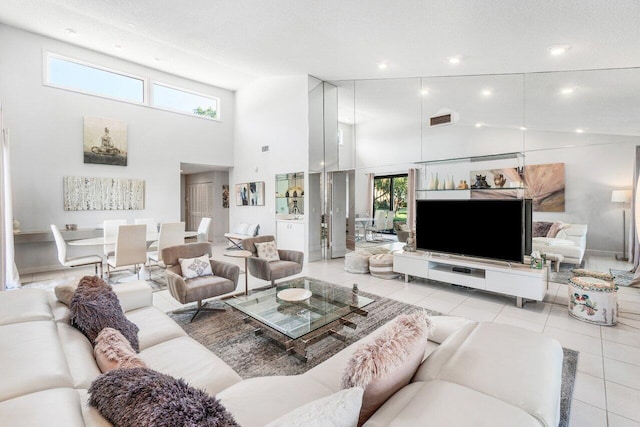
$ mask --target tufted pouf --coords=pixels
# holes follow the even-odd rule
[[[378,278],[387,279],[392,279],[396,278],[400,276],[400,274],[393,271],[393,254],[389,253],[383,254],[372,255],[369,260],[369,267],[371,275]]]
[[[352,273],[356,273],[360,274],[369,273],[369,258],[372,255],[366,252],[355,251],[345,254],[345,271]]]
[[[569,301],[568,305],[569,315],[575,318],[586,322],[604,326],[612,326],[617,324],[618,315],[617,286],[611,281],[606,281],[598,278],[585,276],[576,276],[569,279],[568,291]]]

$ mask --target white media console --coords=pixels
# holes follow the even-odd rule
[[[406,282],[412,276],[474,288],[514,296],[518,307],[522,307],[526,300],[543,301],[548,285],[548,265],[540,269],[530,268],[527,264],[485,261],[425,252],[417,251],[415,252],[398,252],[393,254],[393,271],[404,274]]]

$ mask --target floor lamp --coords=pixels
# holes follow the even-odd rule
[[[616,254],[615,259],[622,261],[629,261],[627,256],[626,243],[626,235],[625,237],[626,229],[626,224],[625,209],[626,203],[631,202],[631,190],[613,190],[611,197],[611,202],[616,203],[622,203],[623,225],[623,250],[622,257]]]

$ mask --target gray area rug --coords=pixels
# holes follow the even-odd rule
[[[281,347],[265,336],[253,334],[256,328],[252,322],[246,323],[243,320],[244,315],[230,308],[223,312],[206,312],[199,314],[194,322],[190,323],[191,313],[178,314],[168,313],[191,337],[197,340],[227,363],[243,378],[279,375],[294,375],[303,373],[327,359],[352,343],[369,334],[398,315],[424,309],[420,307],[360,291],[362,295],[376,300],[365,308],[370,313],[366,318],[353,314],[350,319],[358,325],[355,330],[345,327],[341,331],[347,338],[346,343],[330,337],[308,346],[308,361],[304,363],[294,356],[286,354]],[[562,380],[561,417],[560,427],[568,426],[572,396],[575,379],[578,352],[564,348],[564,355]],[[430,315],[440,315],[440,313],[427,310]],[[327,283],[326,286],[337,286]]]
[[[146,271],[151,270],[149,278],[145,280],[151,285],[154,293],[168,288],[163,269],[156,267],[151,268]],[[137,275],[133,271],[125,270],[111,272],[110,278],[107,282],[116,287],[119,281],[129,281],[138,280]]]
[[[610,272],[614,277],[614,283],[619,286],[623,286],[627,287],[632,285],[631,283],[635,276],[635,273],[633,271],[613,269],[611,267]]]

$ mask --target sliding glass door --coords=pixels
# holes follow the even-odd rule
[[[374,179],[374,190],[373,213],[374,218],[376,210],[390,210],[394,212],[394,222],[406,222],[407,212],[407,192],[408,174],[401,174],[399,175],[377,176]]]

